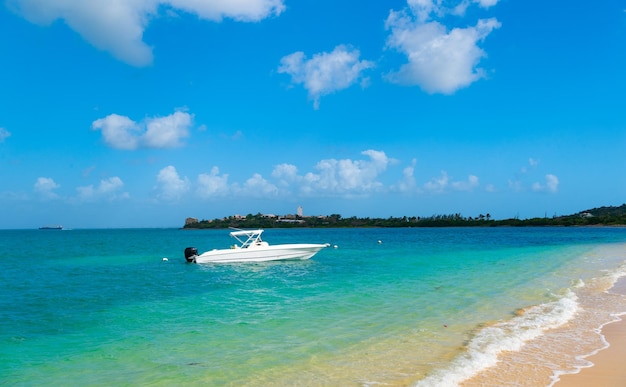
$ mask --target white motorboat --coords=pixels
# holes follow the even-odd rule
[[[185,258],[187,262],[206,263],[258,262],[280,260],[305,260],[310,258],[322,249],[331,245],[328,244],[285,244],[271,245],[261,239],[262,229],[255,230],[239,230],[230,232],[230,236],[236,239],[239,243],[232,246],[228,249],[215,249],[199,254],[197,248],[188,246],[185,250]]]

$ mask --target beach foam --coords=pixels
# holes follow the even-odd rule
[[[571,291],[567,291],[565,295],[557,300],[552,302],[532,307],[519,316],[507,321],[500,322],[480,330],[474,338],[469,342],[466,353],[456,358],[448,368],[436,371],[424,379],[418,382],[416,386],[423,387],[438,386],[436,387],[457,386],[463,381],[472,377],[482,370],[495,365],[498,361],[498,355],[505,351],[518,351],[525,343],[538,337],[546,331],[563,325],[573,317],[578,309],[577,296]]]
[[[527,341],[522,347],[503,350],[494,366],[481,369],[476,368],[476,373],[465,380],[457,378],[456,383],[447,385],[480,386],[489,385],[508,386],[531,385],[555,385],[562,375],[579,373],[581,369],[594,365],[587,359],[609,346],[601,332],[604,326],[618,320],[618,316],[626,313],[626,296],[607,291],[625,274],[626,247],[622,244],[601,246],[588,254],[584,259],[594,265],[601,263],[606,267],[614,266],[613,270],[599,270],[603,274],[585,281],[579,280],[574,282],[569,292],[574,292],[577,304],[576,313],[560,325],[546,326],[542,333]],[[564,299],[572,298],[568,294]]]
[[[594,349],[590,352],[576,357],[582,363],[572,370],[558,370],[553,374],[551,387],[561,380],[561,376],[578,374],[584,369],[593,367],[596,365],[595,355],[612,346],[604,334],[604,330],[607,325],[624,321],[625,312],[612,314],[613,319],[602,324],[597,328],[594,331],[603,343],[601,347]],[[609,273],[608,277],[613,279],[613,285],[609,292],[612,294],[626,296],[626,265],[623,265],[613,273]],[[622,376],[623,372],[619,370],[612,370]],[[625,302],[626,305],[626,297],[621,297]],[[621,353],[617,355],[622,357]],[[589,358],[593,357],[593,361]],[[585,381],[580,382],[584,384]]]
[[[580,371],[574,374],[566,374],[558,375],[558,387],[616,386],[626,386],[626,370],[623,366],[623,360],[626,355],[626,321],[623,320],[618,322],[607,324],[602,330],[601,334],[606,337],[610,344],[607,343],[607,347],[596,354],[588,357],[590,367],[581,368]]]

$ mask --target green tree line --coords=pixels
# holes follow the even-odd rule
[[[292,216],[288,219],[279,219],[265,216],[259,213],[255,215],[249,214],[244,217],[227,217],[219,219],[197,221],[188,219],[183,228],[188,229],[220,229],[232,227],[237,228],[268,228],[325,227],[332,228],[355,227],[484,227],[510,226],[514,227],[533,226],[585,226],[604,225],[609,226],[626,225],[626,203],[618,207],[601,207],[584,211],[571,215],[524,219],[514,218],[498,220],[492,219],[489,213],[466,217],[460,214],[440,215],[434,215],[426,217],[411,216],[380,218],[367,218],[351,217],[345,218],[338,214],[314,217],[304,217]]]

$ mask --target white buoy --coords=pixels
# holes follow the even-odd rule
[[[338,248],[338,245],[336,245],[332,246],[336,249]]]
[[[164,262],[168,261],[168,259],[169,258],[165,257],[163,258],[162,259],[163,263]]]
[[[382,240],[378,240],[378,244],[382,244]]]

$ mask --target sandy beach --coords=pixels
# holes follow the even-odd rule
[[[626,316],[621,316],[621,320],[604,326],[602,332],[609,345],[606,349],[602,350],[595,354],[585,359],[594,364],[589,367],[581,369],[579,373],[573,374],[561,375],[560,380],[554,385],[560,387],[585,387],[589,386],[618,387],[626,386],[626,367],[624,367],[624,360],[626,356]],[[621,278],[610,291],[614,293],[626,295],[626,278]]]
[[[560,376],[560,381],[555,384],[555,386],[562,387],[586,387],[591,386],[614,387],[621,387],[626,386],[626,367],[624,367],[624,358],[626,358],[626,320],[608,324],[601,330],[610,346],[594,355],[585,359],[595,364],[587,368],[583,368],[579,373]]]
[[[571,335],[573,325],[567,324],[563,327],[550,331],[538,340],[529,342],[519,351],[510,351],[499,354],[499,362],[496,366],[488,368],[461,383],[462,387],[495,386],[531,386],[552,385],[556,387],[626,386],[626,368],[623,360],[626,356],[626,314],[618,318],[613,316],[614,321],[602,326],[601,335],[589,331],[595,323],[601,324],[611,320],[611,315],[601,307],[596,310],[595,305],[613,301],[621,304],[626,297],[626,277],[623,277],[613,285],[607,295],[594,297],[592,291],[591,296],[583,305],[580,318],[591,324],[586,328],[587,332],[584,337]],[[568,369],[573,373],[560,374],[557,381],[553,381],[555,369]],[[597,350],[585,357],[576,359],[577,355],[593,348]],[[579,369],[574,368],[571,364],[578,364]]]

